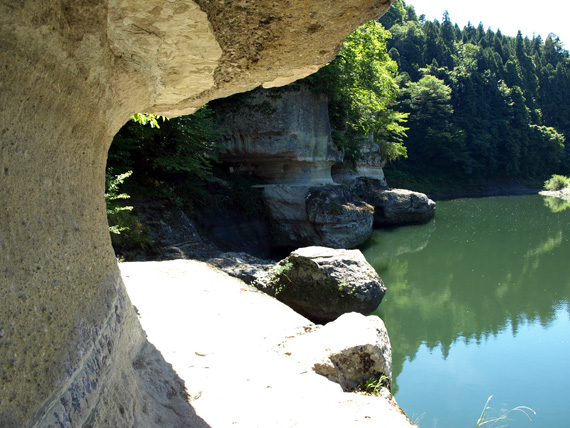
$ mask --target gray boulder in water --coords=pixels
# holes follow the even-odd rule
[[[379,305],[386,291],[383,281],[359,250],[347,250],[313,246],[302,248],[292,252],[288,257],[276,264],[268,276],[268,281],[264,284],[254,284],[259,288],[275,297],[302,315],[316,322],[326,322],[334,320],[343,314],[351,312],[366,314],[373,312]]]
[[[362,177],[355,181],[351,189],[355,197],[359,198],[374,207],[374,225],[378,226],[414,223],[423,222],[431,219],[435,215],[436,203],[424,194],[404,189],[388,189],[379,180]]]

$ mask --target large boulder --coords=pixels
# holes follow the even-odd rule
[[[154,405],[140,396],[145,385],[132,364],[146,341],[122,282],[109,236],[104,197],[106,156],[113,137],[133,113],[142,112],[173,116],[191,113],[210,100],[257,87],[283,85],[317,70],[336,55],[343,40],[356,26],[379,16],[391,6],[389,1],[367,0],[320,2],[309,0],[228,2],[201,0],[149,1],[121,0],[32,0],[24,2],[0,2],[0,135],[1,212],[0,225],[0,426],[149,426],[137,418]],[[160,411],[174,413],[168,406],[156,405]]]
[[[346,313],[355,312],[366,314],[373,312],[379,305],[386,291],[385,287],[381,279],[359,250],[342,250],[314,246],[297,249],[276,265],[264,284],[253,283],[259,288],[286,304],[299,313],[316,322],[326,322],[331,321]]]
[[[389,386],[392,375],[392,359],[390,342],[386,328],[380,317],[372,316],[364,318],[358,313],[348,313],[307,335],[298,336],[288,341],[284,347],[284,352],[290,352],[295,358],[302,359],[311,363],[315,372],[341,385],[344,391],[352,391],[364,382],[372,378],[378,380],[384,375]]]
[[[403,224],[424,222],[430,219],[435,215],[436,203],[427,197],[425,194],[404,189],[388,189],[383,181],[372,178],[362,177],[354,181],[351,188],[355,196],[360,198],[374,207],[374,225],[378,226]]]
[[[352,196],[349,190],[342,186],[319,186],[287,185],[264,185],[264,197],[272,225],[273,232],[271,237],[274,247],[291,248],[315,245],[336,248],[354,248],[360,245],[368,239],[372,233],[373,217],[373,207]]]
[[[308,220],[313,227],[318,237],[312,244],[337,248],[354,248],[366,241],[372,235],[373,215],[374,210],[372,206],[354,197],[349,190],[342,186],[325,186],[311,189],[306,198],[306,209]]]

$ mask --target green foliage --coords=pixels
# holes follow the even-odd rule
[[[333,139],[338,146],[343,148],[347,159],[354,161],[359,158],[361,145],[371,142],[370,138],[381,147],[381,154],[385,160],[393,160],[406,155],[406,150],[403,144],[406,128],[402,125],[408,115],[389,108],[395,101],[399,89],[396,82],[397,64],[387,55],[386,40],[391,36],[378,22],[371,21],[355,31],[346,39],[338,56],[328,65],[324,67],[317,73],[306,79],[315,92],[326,94],[329,100],[329,112],[332,126],[334,130]]]
[[[162,116],[135,114],[115,137],[108,154],[106,192],[107,211],[113,245],[118,250],[128,250],[147,249],[153,245],[153,241],[147,228],[131,211],[133,207],[125,205],[124,200],[130,198],[129,194],[159,197],[165,197],[178,206],[186,205],[192,207],[203,201],[206,194],[206,184],[213,180],[212,168],[217,161],[219,133],[212,119],[212,113],[206,106],[192,115],[169,120]],[[162,126],[158,126],[158,118],[163,120]],[[134,171],[132,180],[125,181]],[[125,191],[119,191],[119,186],[124,187]],[[116,173],[121,171],[129,171],[121,174]]]
[[[544,204],[551,212],[556,213],[564,211],[570,208],[570,200],[563,199],[558,197],[550,196],[544,196]]]
[[[116,175],[111,174],[108,169],[106,176],[106,187],[105,198],[107,215],[112,242],[115,248],[126,249],[144,249],[149,247],[153,242],[144,226],[132,213],[133,207],[123,204],[125,200],[130,198],[130,195],[119,190],[119,186],[123,184],[126,179],[132,175],[133,171],[128,171],[124,173]]]
[[[453,113],[453,109],[450,103],[452,89],[441,80],[431,75],[426,75],[417,82],[409,82],[402,92],[403,103],[408,106],[413,113],[415,120],[432,123],[445,120]]]
[[[162,119],[163,122],[169,119],[164,116],[150,114],[136,113],[130,118],[135,122],[141,125],[145,125],[149,124],[153,128],[160,128],[158,123],[158,119]]]
[[[570,186],[570,177],[555,174],[544,183],[544,190],[554,191],[563,189]]]
[[[155,192],[168,198],[179,205],[187,205],[199,203],[206,195],[205,184],[213,179],[212,167],[218,162],[219,142],[220,132],[214,123],[212,110],[205,106],[192,115],[184,116],[166,121],[160,128],[141,126],[134,120],[128,122],[116,136],[110,149],[107,166],[110,171],[132,170],[136,172],[136,182],[131,187],[131,191]]]
[[[564,143],[570,133],[570,55],[555,35],[549,35],[544,43],[539,37],[530,40],[519,33],[516,37],[506,37],[499,31],[486,30],[482,23],[477,28],[469,24],[462,29],[453,24],[448,13],[444,15],[442,22],[419,20],[403,0],[395,0],[393,9],[380,20],[394,36],[386,41],[389,54],[398,64],[400,71],[398,78],[402,87],[398,111],[410,114],[406,142],[409,157],[389,166],[407,174],[417,173],[435,178],[446,174],[459,182],[468,183],[485,178],[517,178],[542,180],[555,173],[570,174],[570,145]]]
[[[290,278],[287,276],[287,272],[289,272],[293,266],[292,262],[283,263],[283,261],[276,265],[273,269],[270,279],[268,283],[271,288],[273,288],[275,296],[280,294],[287,290],[287,286],[285,282],[281,278],[283,275],[290,282],[291,282]]]
[[[277,266],[274,270],[274,275],[278,276],[287,272],[293,267],[293,263],[291,262],[289,262],[282,265]]]
[[[110,225],[112,221],[115,224],[120,225],[121,229],[120,233],[111,233],[111,240],[114,247],[119,250],[144,250],[150,248],[154,242],[149,233],[148,229],[138,218],[129,211],[120,211],[108,216]]]
[[[119,221],[120,217],[118,214],[127,211],[131,211],[134,207],[125,205],[118,202],[130,198],[128,194],[119,192],[119,186],[123,184],[126,178],[130,177],[132,175],[132,171],[128,171],[114,176],[109,173],[106,174],[106,188],[105,197],[107,214],[109,221],[109,230],[112,234],[119,235],[122,231],[128,230],[128,226]]]
[[[379,396],[381,393],[382,388],[386,388],[390,391],[390,378],[382,373],[381,375],[372,377],[367,380],[363,382],[356,388],[356,392],[362,393],[366,395]]]

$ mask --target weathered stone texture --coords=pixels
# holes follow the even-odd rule
[[[434,217],[436,209],[436,203],[430,199],[425,194],[404,189],[390,189],[385,186],[385,182],[374,178],[364,177],[360,177],[352,184],[351,189],[356,198],[360,198],[374,207],[374,226],[394,225],[423,222],[427,221]]]
[[[255,90],[240,105],[233,101],[230,106],[223,103],[217,108],[220,128],[224,130],[223,137],[224,152],[221,159],[234,167],[236,172],[253,174],[268,183],[277,184],[308,185],[333,184],[330,170],[334,163],[342,160],[342,154],[332,142],[328,110],[328,102],[326,98],[312,93],[302,85],[290,85],[286,89],[276,90]]]
[[[359,24],[382,13],[390,4],[378,1],[334,2],[298,0],[287,2],[263,1],[239,2],[174,0],[137,2],[128,0],[33,0],[25,2],[0,1],[0,177],[0,426],[81,426],[93,413],[93,406],[114,402],[115,413],[121,410],[117,402],[123,400],[126,408],[137,402],[137,393],[123,390],[111,392],[119,384],[137,389],[136,374],[131,363],[145,340],[123,286],[110,243],[103,196],[106,154],[113,136],[133,112],[173,114],[190,113],[210,99],[253,88],[264,83],[269,85],[289,81],[317,68],[332,58],[342,39]]]
[[[358,312],[365,315],[374,311],[382,301],[386,288],[376,271],[366,260],[359,250],[345,250],[314,246],[297,249],[273,267],[263,279],[259,277],[252,284],[278,299],[302,315],[316,322],[326,322],[334,320],[345,313]]]
[[[314,371],[341,385],[344,391],[352,391],[362,383],[372,378],[378,379],[382,376],[386,376],[391,382],[392,376],[392,361],[391,346],[387,330],[381,318],[374,316],[364,318],[358,313],[346,313],[334,321],[315,331],[309,336],[299,336],[292,339],[285,345],[285,349],[293,354],[299,354],[312,361]]]
[[[327,246],[335,248],[354,248],[366,241],[372,233],[373,217],[373,206],[353,197],[347,189],[340,185],[314,187],[305,185],[284,185],[265,185],[263,194],[273,227],[272,242],[275,247],[288,248],[314,245]]]

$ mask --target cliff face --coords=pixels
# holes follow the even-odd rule
[[[241,103],[226,102],[217,108],[220,125],[224,130],[224,152],[222,160],[234,166],[236,173],[252,174],[271,184],[297,184],[309,185],[332,184],[331,167],[335,162],[342,161],[343,155],[332,142],[327,99],[310,92],[305,87],[298,85],[291,85],[282,90],[255,90]]]
[[[274,246],[292,248],[303,246],[318,245],[336,248],[353,248],[363,243],[372,233],[372,206],[352,197],[350,192],[333,181],[330,169],[336,164],[342,163],[344,156],[332,141],[327,98],[310,92],[304,85],[294,84],[278,90],[256,90],[239,100],[233,99],[216,105],[220,126],[224,131],[224,153],[221,159],[237,174],[253,175],[263,181],[264,198],[272,225],[273,232],[270,238]]]
[[[367,0],[326,2],[305,0],[282,2],[255,0],[250,2],[97,0],[91,1],[33,0],[25,2],[0,1],[0,107],[1,152],[0,221],[0,426],[145,426],[142,403],[146,383],[132,364],[146,340],[125,291],[110,243],[103,195],[106,152],[118,128],[135,112],[158,113],[173,116],[194,111],[206,101],[256,87],[286,84],[317,69],[332,58],[344,37],[356,26],[385,12],[390,2]],[[148,400],[147,410],[165,408]]]

